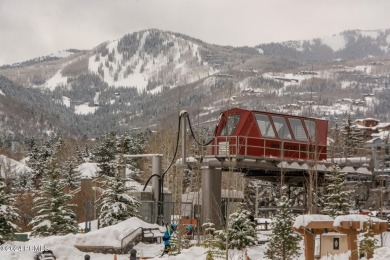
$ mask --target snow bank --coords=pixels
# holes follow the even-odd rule
[[[382,247],[377,249],[376,249],[374,254],[373,259],[378,260],[386,260],[390,259],[390,248],[388,247]]]
[[[349,260],[349,258],[351,255],[351,251],[347,251],[347,252],[339,254],[326,256],[321,257],[321,259],[319,260]]]
[[[87,233],[82,236],[78,236],[76,240],[75,247],[95,247],[99,246],[104,247],[109,247],[120,248],[121,246],[122,239],[126,238],[126,241],[130,241],[143,232],[140,227],[145,228],[151,228],[162,229],[159,231],[164,232],[164,228],[156,224],[151,224],[143,221],[135,217],[132,217],[115,225],[103,228]]]

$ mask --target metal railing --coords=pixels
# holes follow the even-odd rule
[[[266,157],[271,158],[271,157],[302,160],[322,160],[327,158],[327,145],[320,145],[309,142],[301,142],[290,140],[285,140],[264,138],[260,138],[244,136],[219,136],[214,138],[214,140],[210,146],[210,155],[222,157],[240,156],[245,157]]]
[[[144,238],[157,238],[162,236],[163,235],[163,231],[162,233],[159,228],[148,228],[138,227],[138,228],[134,230],[130,233],[121,239],[121,249],[123,250],[129,243],[133,241],[136,236],[141,235],[142,239],[140,240],[144,241]],[[155,236],[155,233],[158,233],[162,235],[160,236]],[[141,230],[142,231],[138,233],[140,234],[134,234],[139,230]],[[157,232],[152,232],[154,231],[159,231]]]

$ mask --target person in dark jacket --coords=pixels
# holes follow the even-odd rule
[[[186,229],[186,231],[187,239],[191,240],[193,237],[193,227],[192,225],[188,225]]]

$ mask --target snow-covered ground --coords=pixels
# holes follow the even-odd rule
[[[83,259],[86,254],[90,255],[90,260],[103,260],[114,259],[115,254],[91,253],[82,252],[74,246],[87,243],[89,247],[102,245],[109,246],[118,246],[123,238],[140,227],[158,227],[157,225],[146,223],[136,218],[132,218],[118,224],[84,234],[72,234],[64,236],[54,236],[42,238],[31,238],[26,242],[7,242],[0,246],[0,260],[24,260],[33,259],[37,251],[48,249],[52,250],[56,256],[58,260],[66,260]],[[134,248],[137,250],[137,257],[158,260],[163,248],[163,243],[153,244],[137,243]],[[205,248],[194,245],[188,249],[184,249],[178,256],[165,256],[165,258],[176,260],[201,260],[205,259]],[[379,248],[375,251],[374,260],[386,260],[390,259],[390,232],[386,232],[383,236],[383,247]],[[251,260],[256,260],[267,259],[264,254],[267,245],[252,246],[245,251]],[[244,251],[234,250],[228,252],[228,260],[238,260],[243,259]],[[118,254],[116,260],[129,260],[129,254]],[[331,258],[327,257],[321,259],[338,259],[343,260],[348,258],[346,254],[337,258]],[[303,252],[298,260],[304,260]],[[159,227],[163,231],[164,227]],[[192,241],[193,245],[197,241]]]

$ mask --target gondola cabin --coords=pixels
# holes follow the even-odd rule
[[[261,158],[271,158],[287,160],[326,160],[327,156],[327,132],[328,122],[324,120],[306,117],[242,109],[236,108],[221,113],[220,120],[215,130],[215,138],[211,145],[211,154],[220,157]]]

